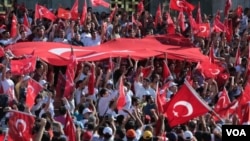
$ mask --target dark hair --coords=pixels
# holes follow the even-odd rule
[[[60,106],[59,111],[61,115],[63,115],[67,113],[67,110],[65,106]]]

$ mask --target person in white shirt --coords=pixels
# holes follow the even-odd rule
[[[150,87],[150,80],[148,78],[144,78],[142,83],[139,81],[135,81],[134,83],[135,93],[136,97],[140,97],[138,98],[142,100],[143,96],[144,95],[149,93],[149,95],[151,95],[154,99],[156,95],[156,94],[154,89]]]
[[[91,27],[91,23],[87,23],[84,27],[84,31],[81,35],[81,41],[84,45],[85,46],[86,46],[85,42],[90,39],[91,39],[91,32],[90,31]]]
[[[109,104],[110,102],[114,97],[114,95],[113,94],[109,94],[108,90],[104,88],[105,89],[101,89],[99,93],[100,97],[97,104],[97,110],[99,114],[100,117],[104,117],[104,116],[109,108]]]
[[[53,41],[54,42],[66,43],[66,44],[70,43],[68,41],[65,37],[65,32],[62,28],[61,30],[60,28],[58,37],[54,38]]]
[[[18,39],[19,40],[21,38],[20,34],[17,34],[15,37],[11,38],[10,36],[10,32],[8,31],[3,31],[1,35],[2,35],[2,39],[0,41],[0,45],[5,46],[16,43]]]
[[[1,67],[3,67],[2,72],[2,78],[1,83],[3,90],[4,94],[7,94],[8,96],[8,100],[9,102],[16,101],[17,101],[17,96],[16,98],[15,92],[14,85],[15,87],[13,80],[10,78],[12,77],[11,70],[4,65]]]
[[[96,30],[92,30],[91,33],[91,38],[86,39],[83,43],[85,46],[96,46],[101,44],[101,37],[97,31]]]

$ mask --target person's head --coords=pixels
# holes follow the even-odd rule
[[[65,31],[62,29],[60,29],[59,32],[59,38],[65,38]]]
[[[184,141],[192,141],[193,139],[193,133],[192,132],[187,130],[187,132],[186,130],[183,134],[183,137]]]
[[[104,89],[101,89],[99,93],[100,97],[105,97],[109,95],[109,93],[107,89],[103,88]]]
[[[65,115],[67,112],[67,110],[65,106],[61,106],[59,109],[59,113],[62,115]]]
[[[79,33],[77,32],[76,31],[74,38],[76,41],[80,41],[81,37]]]
[[[106,126],[103,130],[104,139],[108,140],[109,139],[112,137],[113,133],[113,132],[112,128],[111,128],[107,126],[107,128]]]
[[[3,31],[2,34],[2,38],[5,39],[9,39],[10,37],[10,32],[6,30],[7,31]]]
[[[142,139],[144,140],[142,141],[151,141],[153,139],[153,135],[151,131],[147,130],[145,131],[144,131]]]
[[[92,112],[89,108],[85,108],[82,112],[83,117],[86,119],[88,119],[90,115]]]
[[[150,83],[150,79],[146,78],[144,78],[143,81],[143,85],[145,88],[149,87]]]
[[[39,27],[37,30],[37,33],[39,37],[43,37],[45,32],[44,28],[43,27]]]
[[[127,129],[126,136],[128,141],[133,141],[136,137],[136,133],[134,129],[129,129],[128,131]]]
[[[7,79],[11,78],[12,74],[10,69],[8,68],[7,67],[5,71],[6,73],[6,78],[9,78]]]
[[[174,82],[170,82],[169,85],[169,90],[173,92],[174,93],[176,93],[178,89],[177,84],[178,86],[178,84]]]

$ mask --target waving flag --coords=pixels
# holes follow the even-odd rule
[[[70,112],[67,112],[65,121],[64,130],[65,134],[68,138],[68,141],[76,141],[76,129],[72,118],[69,113]]]
[[[196,23],[199,24],[204,23],[202,21],[201,10],[200,6],[200,2],[199,1],[198,6],[196,18]]]
[[[82,13],[80,21],[80,22],[82,26],[85,22],[87,15],[87,5],[86,0],[85,0],[83,6]]]
[[[76,58],[74,54],[73,48],[71,46],[70,62],[67,67],[66,72],[66,81],[64,93],[64,96],[69,99],[72,95],[74,90],[74,82],[75,72],[75,68],[77,63]]]
[[[38,82],[31,78],[29,78],[28,83],[26,97],[26,105],[30,108],[34,105],[34,101],[36,97],[43,88]]]
[[[114,8],[109,17],[111,22],[112,22],[114,17],[118,10],[118,8],[117,3]]]
[[[52,21],[55,21],[57,17],[49,10],[45,7],[40,5],[36,4],[35,11],[35,19],[46,18]]]
[[[198,33],[195,34],[199,37],[209,37],[210,35],[210,24],[208,23],[200,23],[202,24],[197,24],[196,27],[198,27]]]
[[[117,110],[122,110],[126,103],[126,99],[125,94],[123,80],[123,74],[120,78],[119,83],[119,96],[117,100]]]
[[[185,31],[186,27],[185,26],[185,18],[182,10],[178,12],[180,13],[179,14],[178,19],[179,25],[181,29],[182,32]]]
[[[95,67],[92,63],[92,65],[90,69],[91,75],[89,77],[88,87],[88,91],[89,95],[93,95],[94,94],[95,82]]]
[[[108,8],[109,8],[110,4],[107,2],[103,0],[91,0],[92,4],[92,6],[96,7],[97,6],[102,6]]]
[[[140,0],[140,1],[137,6],[137,12],[140,16],[144,10],[144,6],[143,1],[145,0]]]
[[[166,13],[167,21],[167,25],[168,23],[167,29],[167,33],[170,34],[175,34],[175,25],[172,19],[170,14],[168,12]]]
[[[60,18],[67,20],[71,19],[71,14],[69,10],[66,10],[62,8],[58,8],[57,17]]]
[[[188,12],[192,12],[195,8],[195,6],[189,3],[185,0],[170,0],[170,4],[168,5],[170,5],[170,9],[176,10],[179,11],[184,10],[182,11]]]
[[[10,62],[11,68],[11,72],[16,75],[27,74],[31,72],[35,71],[36,63],[36,57],[29,57],[31,58],[26,58],[18,60],[11,60]]]
[[[17,36],[17,24],[18,24],[16,15],[14,14],[13,13],[12,19],[11,28],[10,37],[12,37],[12,38]]]
[[[17,111],[11,111],[8,126],[9,124],[9,138],[16,141],[28,141],[32,140],[32,132],[33,126],[35,122],[35,117],[26,113],[21,112]]]
[[[232,6],[232,0],[226,0],[224,11],[224,15],[227,16],[229,13],[229,11]]]
[[[215,105],[215,109],[214,107],[215,112],[217,112],[227,107],[231,102],[229,98],[228,93],[225,87],[223,90],[223,92],[222,90],[219,94],[219,98],[216,104]]]
[[[167,105],[166,110],[167,111],[163,114],[168,118],[169,124],[172,128],[173,127],[180,124],[184,123],[194,118],[202,115],[208,112],[209,111],[211,111],[211,109],[199,96],[199,95],[186,80],[183,85]]]
[[[160,24],[161,26],[162,22],[162,18],[161,5],[159,4],[156,12],[155,19],[155,27],[159,26],[157,25]]]
[[[171,73],[169,69],[168,65],[166,61],[163,61],[163,81],[165,82],[166,79],[170,76],[171,76]]]
[[[29,28],[30,26],[30,22],[29,24],[28,18],[26,13],[24,13],[23,21],[23,25]]]
[[[78,0],[75,0],[75,2],[70,11],[71,15],[71,17],[73,20],[77,20],[78,18],[78,9],[79,5],[78,7],[79,3]]]

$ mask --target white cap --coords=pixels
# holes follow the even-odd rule
[[[216,126],[213,131],[213,133],[219,133],[217,132],[221,133],[222,131],[221,127],[217,126]]]
[[[40,85],[41,85],[44,86],[42,85],[47,84],[47,81],[46,80],[41,80],[39,81]]]
[[[83,115],[87,113],[92,113],[92,112],[89,108],[85,108],[82,113]]]
[[[113,133],[112,129],[109,127],[105,127],[103,130],[103,134],[107,134],[112,135]]]
[[[5,72],[6,72],[10,71],[10,68],[6,68]]]
[[[109,84],[113,85],[113,81],[112,80],[108,80],[107,83],[108,84]]]
[[[183,135],[184,140],[191,140],[193,137],[193,135],[191,131],[185,131]]]
[[[23,81],[29,80],[30,78],[29,74],[28,76],[27,74],[25,77],[24,75]]]
[[[169,85],[169,87],[176,86],[179,84],[172,82],[170,82]]]

